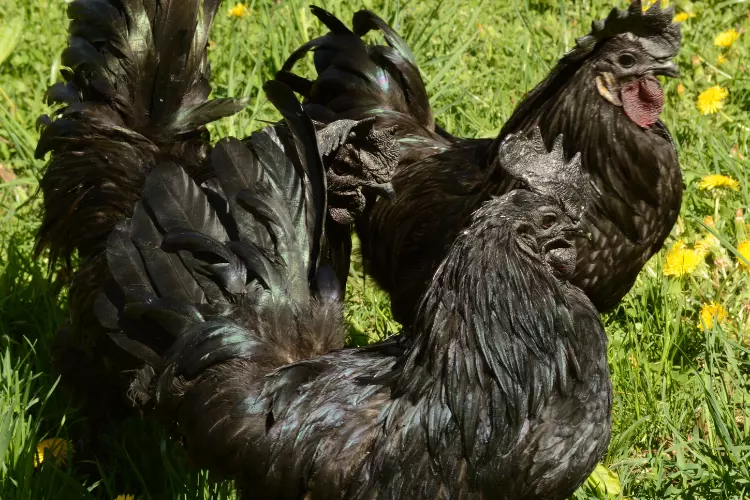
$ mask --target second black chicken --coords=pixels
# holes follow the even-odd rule
[[[676,76],[679,70],[672,60],[678,52],[681,38],[679,24],[672,24],[673,8],[661,9],[658,1],[644,13],[640,0],[634,0],[627,10],[613,9],[606,19],[594,22],[590,34],[578,39],[575,46],[559,60],[548,76],[520,102],[496,139],[464,139],[451,136],[436,125],[416,60],[405,42],[385,22],[367,10],[354,14],[352,31],[332,15],[318,8],[312,9],[331,32],[304,45],[291,56],[278,76],[306,97],[306,110],[318,120],[375,118],[381,126],[395,126],[402,152],[393,182],[398,197],[396,203],[378,201],[357,225],[367,271],[391,294],[393,313],[400,322],[410,325],[420,298],[456,237],[482,203],[517,186],[496,159],[501,142],[511,133],[529,133],[538,126],[548,147],[562,133],[567,158],[580,151],[583,167],[595,189],[584,220],[592,240],[578,243],[578,263],[572,282],[583,289],[601,312],[614,307],[629,290],[646,261],[661,248],[677,217],[681,203],[682,183],[676,148],[666,127],[659,119],[665,98],[657,75]],[[312,49],[318,76],[312,81],[290,74],[295,62]],[[374,28],[382,32],[388,45],[366,45],[361,37]]]
[[[585,206],[585,196],[557,196],[556,189],[584,180],[578,157],[566,165],[559,142],[550,154],[540,139],[508,138],[498,160],[534,190],[517,190],[483,204],[453,243],[430,283],[415,322],[412,343],[397,338],[367,348],[338,350],[345,338],[342,309],[330,268],[319,264],[326,199],[316,187],[326,184],[322,166],[313,153],[316,144],[299,135],[312,128],[291,92],[273,82],[266,87],[301,149],[302,170],[287,161],[257,162],[256,151],[233,139],[220,142],[210,155],[217,179],[198,185],[176,164],[160,164],[148,176],[144,195],[130,220],[119,223],[108,240],[107,259],[113,279],[98,300],[99,317],[124,349],[144,362],[129,391],[134,402],[176,425],[194,462],[235,479],[243,498],[310,499],[504,498],[509,499],[565,499],[585,480],[605,450],[610,436],[611,389],[606,359],[606,338],[596,310],[584,294],[567,282],[575,268],[578,220]],[[182,196],[161,196],[169,185]]]

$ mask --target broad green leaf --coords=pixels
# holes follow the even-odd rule
[[[10,56],[20,39],[24,24],[23,16],[18,16],[4,21],[0,25],[0,65]]]
[[[595,491],[600,498],[615,498],[622,495],[622,489],[620,484],[618,475],[600,463],[586,481],[586,485],[594,491]]]

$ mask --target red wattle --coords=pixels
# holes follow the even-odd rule
[[[621,87],[621,97],[624,111],[631,120],[642,128],[648,128],[657,121],[663,108],[664,98],[663,91],[657,79],[653,77],[648,76],[632,82],[625,86]]]

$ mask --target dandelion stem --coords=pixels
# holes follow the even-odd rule
[[[710,63],[705,59],[701,58],[703,63],[705,64],[716,72],[720,74],[726,78],[731,80],[734,79],[732,75],[725,72],[720,69],[716,66]]]
[[[736,121],[735,119],[728,115],[723,111],[719,111],[719,114],[725,119],[729,122],[745,131],[750,132],[750,127],[748,127]]]

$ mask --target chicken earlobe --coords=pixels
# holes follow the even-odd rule
[[[596,86],[599,94],[609,102],[615,106],[622,106],[622,100],[620,99],[619,92],[616,86],[612,73],[604,72],[596,77]]]

